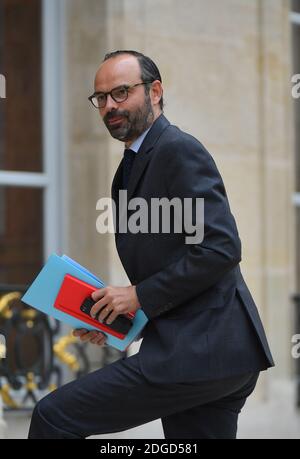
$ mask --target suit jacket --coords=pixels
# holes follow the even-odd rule
[[[262,324],[256,306],[240,271],[241,245],[235,221],[230,209],[223,181],[212,157],[199,141],[172,125],[162,114],[154,123],[144,140],[136,157],[128,184],[128,199],[135,197],[143,198],[150,206],[151,198],[181,198],[204,198],[204,239],[200,244],[185,244],[186,233],[119,233],[119,213],[116,214],[115,227],[116,246],[122,263],[129,279],[136,289],[142,309],[149,319],[143,333],[143,339],[139,353],[140,366],[145,376],[154,383],[179,383],[220,379],[236,375],[263,370],[274,365]],[[122,185],[122,160],[116,172],[112,185],[112,197],[118,206],[118,193]]]

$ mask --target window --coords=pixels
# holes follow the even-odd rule
[[[0,58],[1,72],[6,78],[6,99],[2,99],[0,108],[1,130],[0,157],[0,170],[42,172],[42,104],[41,81],[42,76],[41,53],[41,0],[32,0],[28,3],[21,0],[2,0],[0,6],[1,27],[0,32]]]
[[[300,13],[300,1],[298,0],[292,0],[292,12]]]
[[[41,82],[42,77],[41,52],[41,0],[32,0],[28,3],[21,0],[2,0],[0,4],[1,25],[0,30],[0,73],[4,75],[6,82],[6,98],[0,100],[0,172],[42,172],[43,155],[42,150],[42,105]],[[0,278],[0,284],[27,284],[34,278],[43,261],[43,249],[42,230],[43,220],[42,189],[23,188],[18,185],[18,179],[14,181],[0,184],[0,249],[1,255]]]
[[[61,250],[62,217],[61,212],[63,198],[60,187],[61,157],[61,108],[59,96],[61,80],[60,75],[62,24],[59,20],[61,16],[61,2],[44,0],[0,0],[0,74],[4,75],[6,82],[6,98],[0,98],[0,265],[0,284],[26,284],[31,282],[50,253]]]
[[[41,266],[43,258],[43,190],[38,188],[11,186],[0,186],[0,193],[2,205],[0,209],[2,224],[0,230],[0,248],[1,252],[0,275],[0,284],[5,285],[19,284],[25,285],[31,282],[35,277]]]

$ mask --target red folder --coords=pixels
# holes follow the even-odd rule
[[[126,335],[112,329],[110,326],[100,322],[80,310],[82,304],[86,298],[90,297],[92,293],[99,289],[91,285],[68,274],[66,274],[54,304],[55,308],[80,320],[104,332],[120,339],[125,339]],[[135,316],[134,313],[129,313],[124,316],[132,320]],[[112,322],[111,326],[113,326]]]

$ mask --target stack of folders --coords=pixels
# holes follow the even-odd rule
[[[121,351],[126,351],[128,347],[133,341],[137,340],[142,330],[148,321],[147,317],[141,309],[137,310],[135,314],[120,315],[110,324],[97,320],[98,314],[95,318],[91,318],[90,311],[94,303],[90,295],[96,290],[105,287],[104,282],[75,261],[65,255],[60,256],[52,254],[30,287],[22,298],[22,301],[28,305],[48,315],[69,325],[74,329],[84,328],[88,330],[96,330],[105,334],[107,344]]]

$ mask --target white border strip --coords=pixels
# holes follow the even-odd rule
[[[294,193],[292,197],[292,201],[293,203],[296,207],[300,207],[300,192],[296,193]]]
[[[297,24],[300,25],[300,13],[291,12],[290,15],[290,19],[293,24]]]
[[[43,56],[43,138],[44,166],[45,172],[49,180],[49,184],[44,195],[44,258],[46,259],[53,252],[61,252],[62,248],[62,201],[63,197],[62,182],[63,170],[62,172],[63,140],[63,121],[62,117],[63,103],[61,95],[61,89],[63,85],[62,76],[62,44],[64,41],[64,34],[63,30],[64,26],[64,1],[58,0],[43,0],[42,6]]]
[[[44,188],[48,186],[49,182],[48,178],[46,174],[40,173],[23,172],[7,171],[0,171],[0,186],[6,186],[25,187]]]

